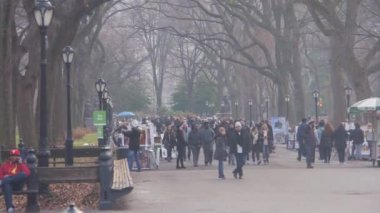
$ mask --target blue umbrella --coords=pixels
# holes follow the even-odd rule
[[[131,117],[135,116],[135,114],[131,112],[125,111],[124,112],[120,112],[117,116],[118,117]]]

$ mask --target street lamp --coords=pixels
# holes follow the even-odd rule
[[[106,89],[106,83],[103,79],[99,79],[95,82],[95,86],[97,93],[98,91],[99,105],[99,110],[102,110],[102,94]]]
[[[221,106],[220,113],[224,113],[225,110],[224,109],[225,105],[223,101],[221,104]]]
[[[67,137],[65,143],[66,150],[65,163],[66,166],[72,166],[73,164],[73,139],[72,135],[71,118],[71,106],[70,91],[71,87],[70,82],[70,71],[71,65],[74,55],[74,51],[70,46],[66,46],[62,51],[62,57],[66,67],[67,71]]]
[[[313,95],[315,103],[315,112],[316,114],[315,113],[316,120],[316,124],[318,124],[318,99],[320,94],[318,90],[314,90],[313,93]]]
[[[348,86],[344,88],[346,96],[346,105],[347,107],[345,108],[349,109],[348,108],[350,105],[350,97],[352,93],[352,88]],[[350,114],[349,113],[347,109],[347,122],[349,122],[350,118]]]
[[[34,15],[35,19],[40,31],[41,40],[40,47],[40,73],[41,71],[40,78],[40,136],[38,158],[38,167],[48,167],[49,161],[50,152],[48,148],[47,128],[47,124],[48,120],[47,117],[48,113],[47,104],[47,96],[46,79],[47,57],[46,53],[47,45],[47,30],[53,16],[54,8],[48,0],[40,0],[35,3],[34,10]]]
[[[249,124],[251,128],[252,125],[252,107],[253,103],[252,99],[249,99],[248,103],[250,111],[250,121]]]
[[[289,111],[289,105],[290,99],[289,95],[287,95],[285,96],[286,108],[286,119],[288,122],[289,117],[288,119]]]
[[[108,143],[108,123],[109,119],[108,110],[107,99],[108,101],[109,95],[107,88],[102,94],[103,102],[103,109],[106,113],[106,124],[107,125],[103,126],[103,146],[106,146]]]
[[[211,109],[211,116],[215,115],[214,114],[214,109],[215,105],[216,104],[213,103],[209,104],[209,105]]]
[[[266,107],[266,120],[269,121],[269,96],[267,96],[265,97]]]
[[[238,117],[238,101],[235,101],[234,103],[235,107],[236,119],[237,121]]]

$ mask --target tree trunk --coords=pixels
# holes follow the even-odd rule
[[[336,125],[341,122],[345,120],[346,110],[345,103],[346,103],[344,91],[344,81],[343,74],[345,66],[344,53],[345,49],[344,42],[342,42],[342,36],[337,34],[330,37],[331,54],[330,59],[330,65],[331,69],[330,74],[333,98],[333,102],[332,122]]]

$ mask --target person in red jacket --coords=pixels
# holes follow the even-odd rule
[[[30,171],[26,164],[21,161],[20,152],[18,149],[12,149],[9,153],[9,159],[2,164],[0,168],[0,184],[3,191],[6,207],[8,212],[13,212],[15,207],[13,206],[12,199],[13,190],[21,190],[27,178],[30,174]]]

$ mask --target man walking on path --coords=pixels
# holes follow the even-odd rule
[[[299,144],[298,155],[297,160],[300,161],[301,161],[302,155],[305,155],[305,142],[304,144],[305,136],[305,132],[307,127],[306,120],[307,122],[306,118],[303,118],[302,121],[302,123],[298,126],[297,133],[296,137]]]
[[[243,175],[243,171],[242,169],[245,163],[246,155],[247,154],[249,150],[250,136],[246,132],[242,131],[241,132],[242,126],[240,122],[236,122],[235,125],[235,131],[233,136],[233,140],[231,142],[231,146],[230,148],[232,153],[234,153],[236,158],[236,167],[234,171],[233,172],[234,177],[237,178],[239,174],[239,176],[240,180],[241,179]]]
[[[207,122],[204,123],[204,128],[201,132],[200,137],[201,135],[201,140],[203,148],[204,155],[205,161],[205,166],[210,165],[212,164],[213,154],[213,142],[215,135],[214,131],[209,127],[209,123]]]

